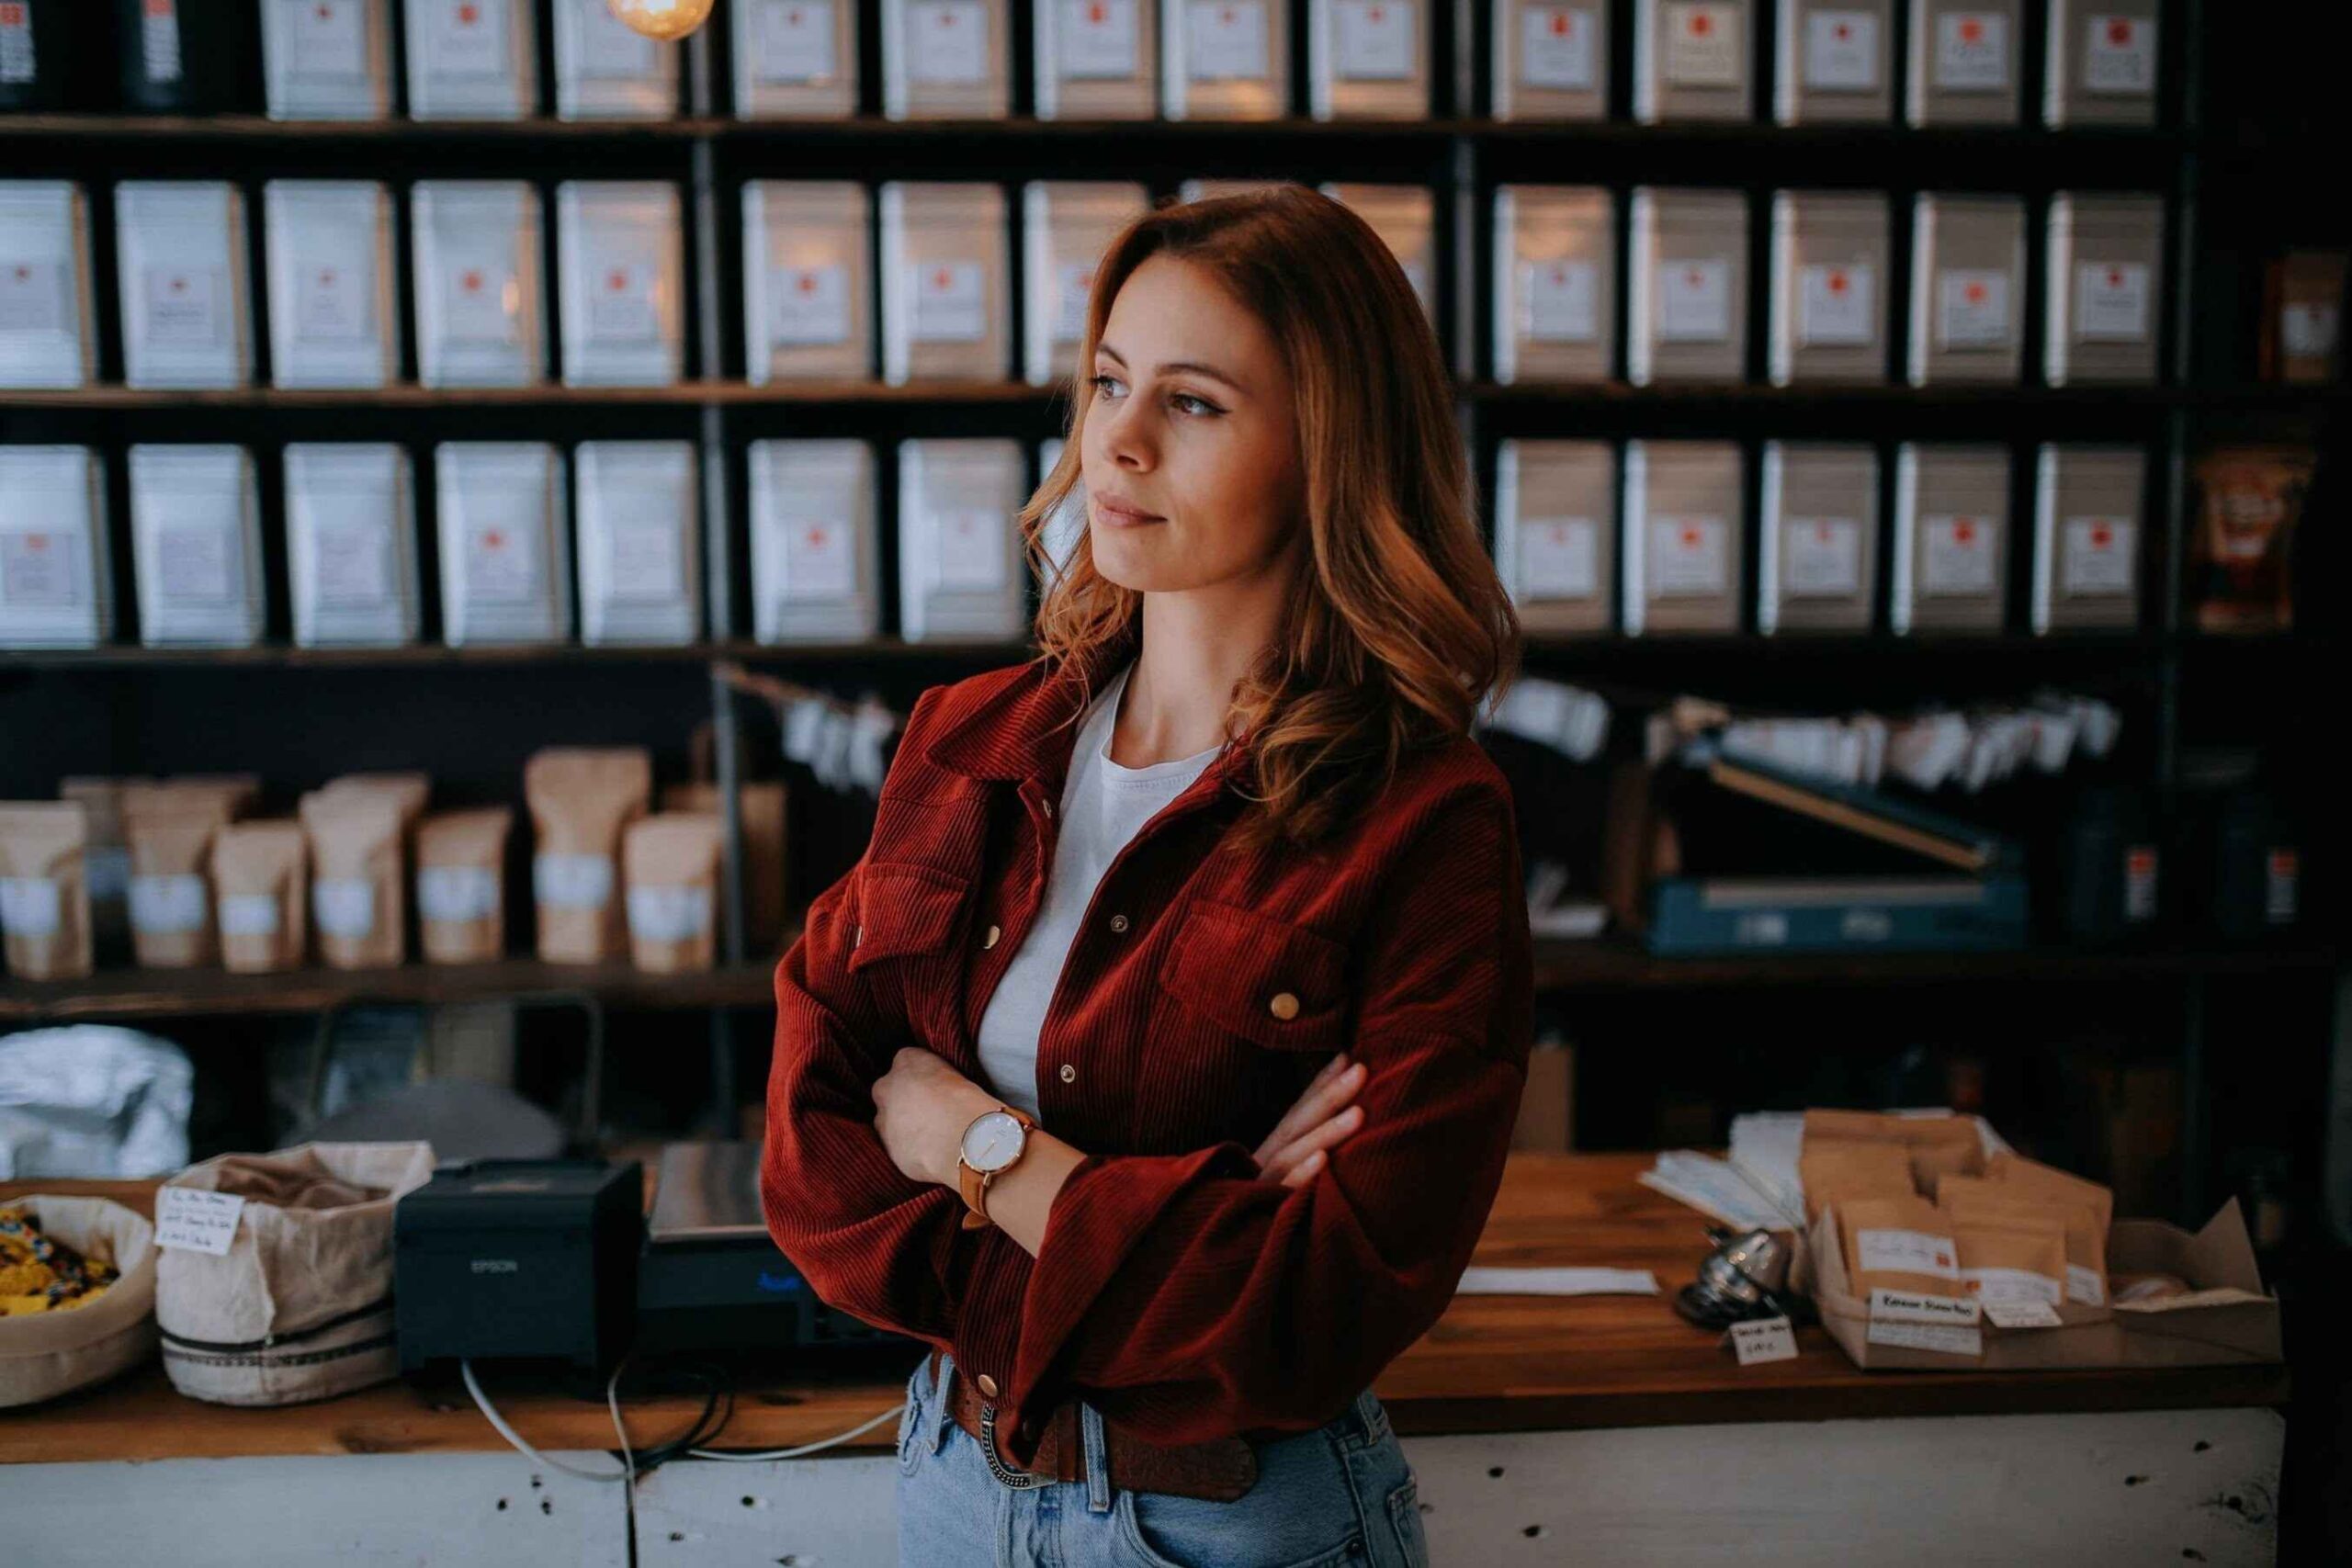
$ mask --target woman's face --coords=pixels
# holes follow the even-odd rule
[[[1107,579],[1131,590],[1158,592],[1199,589],[1284,569],[1288,547],[1300,536],[1304,490],[1290,376],[1271,333],[1198,265],[1157,254],[1130,274],[1115,297],[1093,363],[1080,449],[1093,563]]]

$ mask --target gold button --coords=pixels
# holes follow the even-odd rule
[[[998,1393],[998,1384],[989,1374],[981,1373],[976,1379],[976,1382],[984,1396],[994,1398]]]
[[[1054,816],[1054,806],[1050,801],[1041,802],[1041,808],[1044,816],[1049,819]]]
[[[1294,994],[1285,991],[1275,994],[1269,1002],[1270,1010],[1275,1018],[1285,1021],[1295,1018],[1299,1010],[1299,1000]]]
[[[984,941],[984,948],[992,949],[999,942],[1001,933],[999,926],[992,924],[988,927]]]
[[[1066,1064],[1059,1070],[1060,1079],[1065,1083],[1074,1082],[1077,1076],[1077,1070],[1073,1065]]]
[[[1111,930],[1115,932],[1125,932],[1129,927],[1128,918],[1123,914],[1114,914],[1108,921]]]

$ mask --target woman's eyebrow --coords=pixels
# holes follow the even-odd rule
[[[1156,367],[1155,374],[1163,375],[1178,372],[1192,372],[1221,382],[1240,393],[1247,393],[1248,388],[1230,375],[1210,365],[1191,361],[1164,362]],[[1125,357],[1106,342],[1098,344],[1098,350],[1124,368],[1130,368]]]

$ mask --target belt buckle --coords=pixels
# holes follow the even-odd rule
[[[985,1461],[995,1478],[1008,1488],[1019,1490],[1035,1489],[1052,1484],[1052,1478],[1011,1467],[998,1453],[994,1438],[997,1406],[991,1402],[982,1404],[980,1417],[980,1438]]]

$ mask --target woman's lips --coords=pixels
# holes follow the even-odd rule
[[[1135,526],[1162,522],[1166,519],[1159,515],[1138,512],[1096,497],[1093,503],[1097,516],[1102,521],[1116,526]]]

